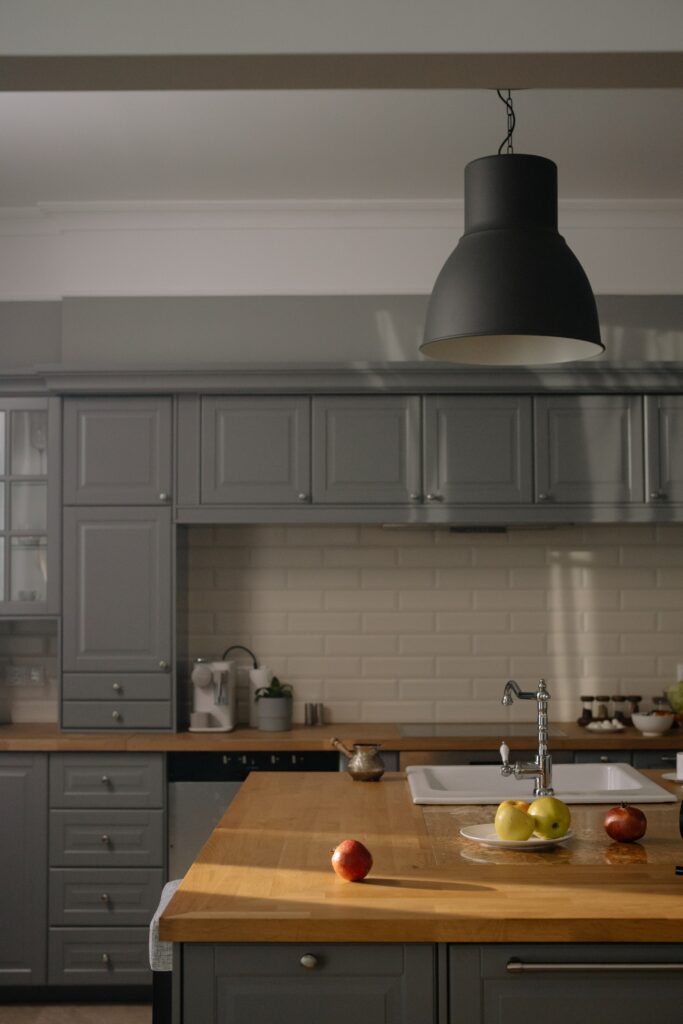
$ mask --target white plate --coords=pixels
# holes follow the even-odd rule
[[[503,840],[498,837],[493,823],[486,823],[467,826],[460,829],[460,834],[465,838],[476,841],[488,846],[507,849],[525,850],[536,849],[547,849],[564,842],[573,837],[574,833],[570,830],[560,838],[547,839],[531,836],[528,840],[522,841]]]
[[[683,778],[679,778],[675,773],[664,773],[661,777],[666,780],[676,782],[683,784]]]

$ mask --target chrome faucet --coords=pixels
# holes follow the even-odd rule
[[[534,762],[509,762],[510,749],[504,740],[500,746],[502,764],[501,773],[506,777],[513,774],[518,779],[529,777],[535,778],[534,797],[553,795],[552,780],[552,759],[548,749],[548,723],[547,704],[550,696],[544,679],[540,679],[536,691],[522,691],[516,681],[510,679],[505,685],[502,701],[503,706],[510,706],[513,702],[513,694],[519,699],[537,700],[537,710],[538,750]]]

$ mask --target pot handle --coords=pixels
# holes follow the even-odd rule
[[[348,749],[342,741],[335,737],[332,737],[330,741],[331,745],[340,752],[344,754],[349,759],[353,756],[353,752]]]

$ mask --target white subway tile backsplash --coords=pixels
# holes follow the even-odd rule
[[[452,533],[445,529],[386,529],[379,526],[330,526],[188,527],[188,591],[180,598],[187,607],[191,654],[220,652],[226,642],[248,642],[295,690],[295,717],[302,721],[304,700],[323,700],[328,721],[497,721],[502,723],[533,718],[532,705],[518,701],[509,711],[500,704],[502,685],[512,675],[527,689],[540,677],[547,678],[553,698],[551,718],[577,718],[581,690],[637,691],[651,697],[673,681],[683,648],[683,527],[593,526],[487,534]],[[9,638],[13,644],[25,640],[20,631]]]

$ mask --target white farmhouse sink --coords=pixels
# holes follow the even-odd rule
[[[513,777],[503,777],[497,765],[468,765],[464,766],[411,766],[406,769],[413,802],[419,804],[496,804],[506,798],[533,800],[534,779],[517,780]],[[618,763],[587,763],[583,764],[560,764],[553,766],[552,783],[556,796],[568,803],[601,803],[612,804],[624,801],[640,803],[673,802],[677,798],[629,765]]]

